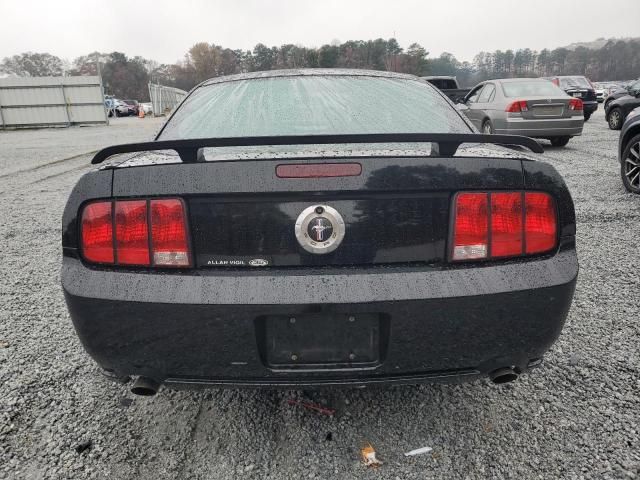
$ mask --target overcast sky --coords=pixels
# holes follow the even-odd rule
[[[533,49],[552,48],[580,41],[590,41],[599,37],[640,37],[640,0],[616,0],[610,3],[599,0],[456,0],[449,1],[409,0],[279,0],[224,0],[0,0],[0,58],[27,51],[47,52],[69,60],[92,51],[121,51],[130,56],[140,55],[166,64],[181,59],[192,44],[202,41],[232,48],[252,49],[259,41],[269,46],[291,43],[315,47],[337,40],[388,38],[395,36],[403,48],[417,41],[434,57],[447,50],[461,60],[472,60],[476,52],[529,47]]]

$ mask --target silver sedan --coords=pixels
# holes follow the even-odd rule
[[[500,79],[483,82],[472,89],[458,106],[481,132],[488,134],[514,134],[550,140],[553,146],[565,146],[573,136],[581,135],[584,121],[582,100],[573,98],[549,81],[543,79],[525,78],[521,79]]]

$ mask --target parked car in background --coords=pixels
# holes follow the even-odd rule
[[[120,100],[117,108],[118,116],[130,116],[132,112],[131,107],[131,106],[122,100]]]
[[[571,97],[552,83],[543,79],[527,78],[525,79],[502,79],[482,82],[470,91],[459,107],[479,130],[487,134],[514,134],[550,140],[553,146],[565,146],[573,136],[581,135],[583,127],[583,103],[581,99]]]
[[[602,87],[598,86],[595,90],[597,102],[599,103],[603,103],[607,95],[605,89]]]
[[[482,136],[433,86],[414,76],[381,71],[320,69],[259,72],[211,79],[192,89],[152,142],[107,147],[93,157],[96,164],[119,153],[141,152],[86,173],[71,192],[63,216],[61,281],[71,318],[86,351],[113,376],[136,375],[132,393],[153,396],[160,386],[248,386],[272,388],[462,381],[487,376],[495,383],[505,383],[536,366],[560,334],[572,301],[578,271],[574,206],[567,186],[554,168],[523,151],[498,147],[494,143],[522,145],[540,154],[542,147],[529,137]]]
[[[640,90],[634,90],[628,90],[629,93],[621,96],[614,100],[607,102],[605,109],[605,118],[610,129],[615,130],[620,130],[630,112],[640,106]]]
[[[458,103],[466,96],[470,89],[461,89],[455,76],[425,76],[421,78],[429,82],[441,91],[455,103]]]
[[[606,96],[607,98],[622,87],[621,85],[614,83],[606,83],[604,85]]]
[[[107,111],[108,117],[128,115],[128,106],[126,105],[120,100],[111,95],[105,95],[104,100],[105,107]]]
[[[144,103],[140,103],[138,108],[142,108],[145,114],[146,115],[151,114],[153,113],[152,108],[152,103],[148,102]]]
[[[630,192],[640,195],[640,106],[628,114],[620,133],[618,154],[621,170],[621,176],[624,187]]]
[[[548,78],[552,83],[559,87],[572,97],[581,99],[583,103],[583,110],[584,120],[588,121],[591,116],[598,108],[598,99],[593,85],[585,76],[556,76]]]
[[[127,106],[126,107],[127,115],[133,115],[137,116],[139,112],[139,105],[138,101],[134,100],[122,100],[122,103]]]
[[[620,98],[625,96],[630,95],[635,97],[640,90],[640,79],[639,79],[624,86],[619,86],[612,91],[611,91],[609,95],[605,101],[605,112],[609,103]]]
[[[125,116],[129,115],[129,106],[125,104],[120,100],[112,97],[105,101],[105,105],[108,109],[108,116],[111,117],[115,116],[118,117]]]

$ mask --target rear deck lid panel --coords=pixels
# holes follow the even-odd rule
[[[309,197],[293,201],[254,201],[232,202],[220,201],[214,197],[193,198],[189,200],[190,216],[197,267],[219,267],[248,266],[253,259],[261,266],[294,266],[343,265],[416,262],[436,262],[444,259],[448,223],[449,193],[428,195],[399,198],[390,195],[336,200],[334,196]],[[318,255],[307,252],[299,245],[293,228],[299,215],[308,207],[316,204],[327,205],[338,211],[344,220],[346,233],[340,247],[328,254]]]
[[[510,153],[508,149],[489,149],[482,146],[459,150],[460,157],[447,158],[431,157],[374,157],[358,159],[334,157],[223,161],[184,164],[178,159],[175,163],[148,165],[142,157],[113,170],[113,197],[168,195],[212,195],[241,194],[270,195],[291,192],[314,192],[375,191],[379,192],[444,191],[454,191],[464,189],[514,189],[522,187],[522,159],[527,157],[521,152]],[[279,178],[275,172],[279,164],[293,164],[334,163],[338,162],[351,163],[355,161],[362,165],[362,173],[357,176],[322,178]]]

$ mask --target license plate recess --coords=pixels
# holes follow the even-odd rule
[[[369,313],[351,314],[337,314],[313,313],[300,315],[265,316],[258,319],[258,342],[265,363],[272,368],[357,368],[380,364],[384,351],[382,339],[388,335],[388,325],[382,315]]]

